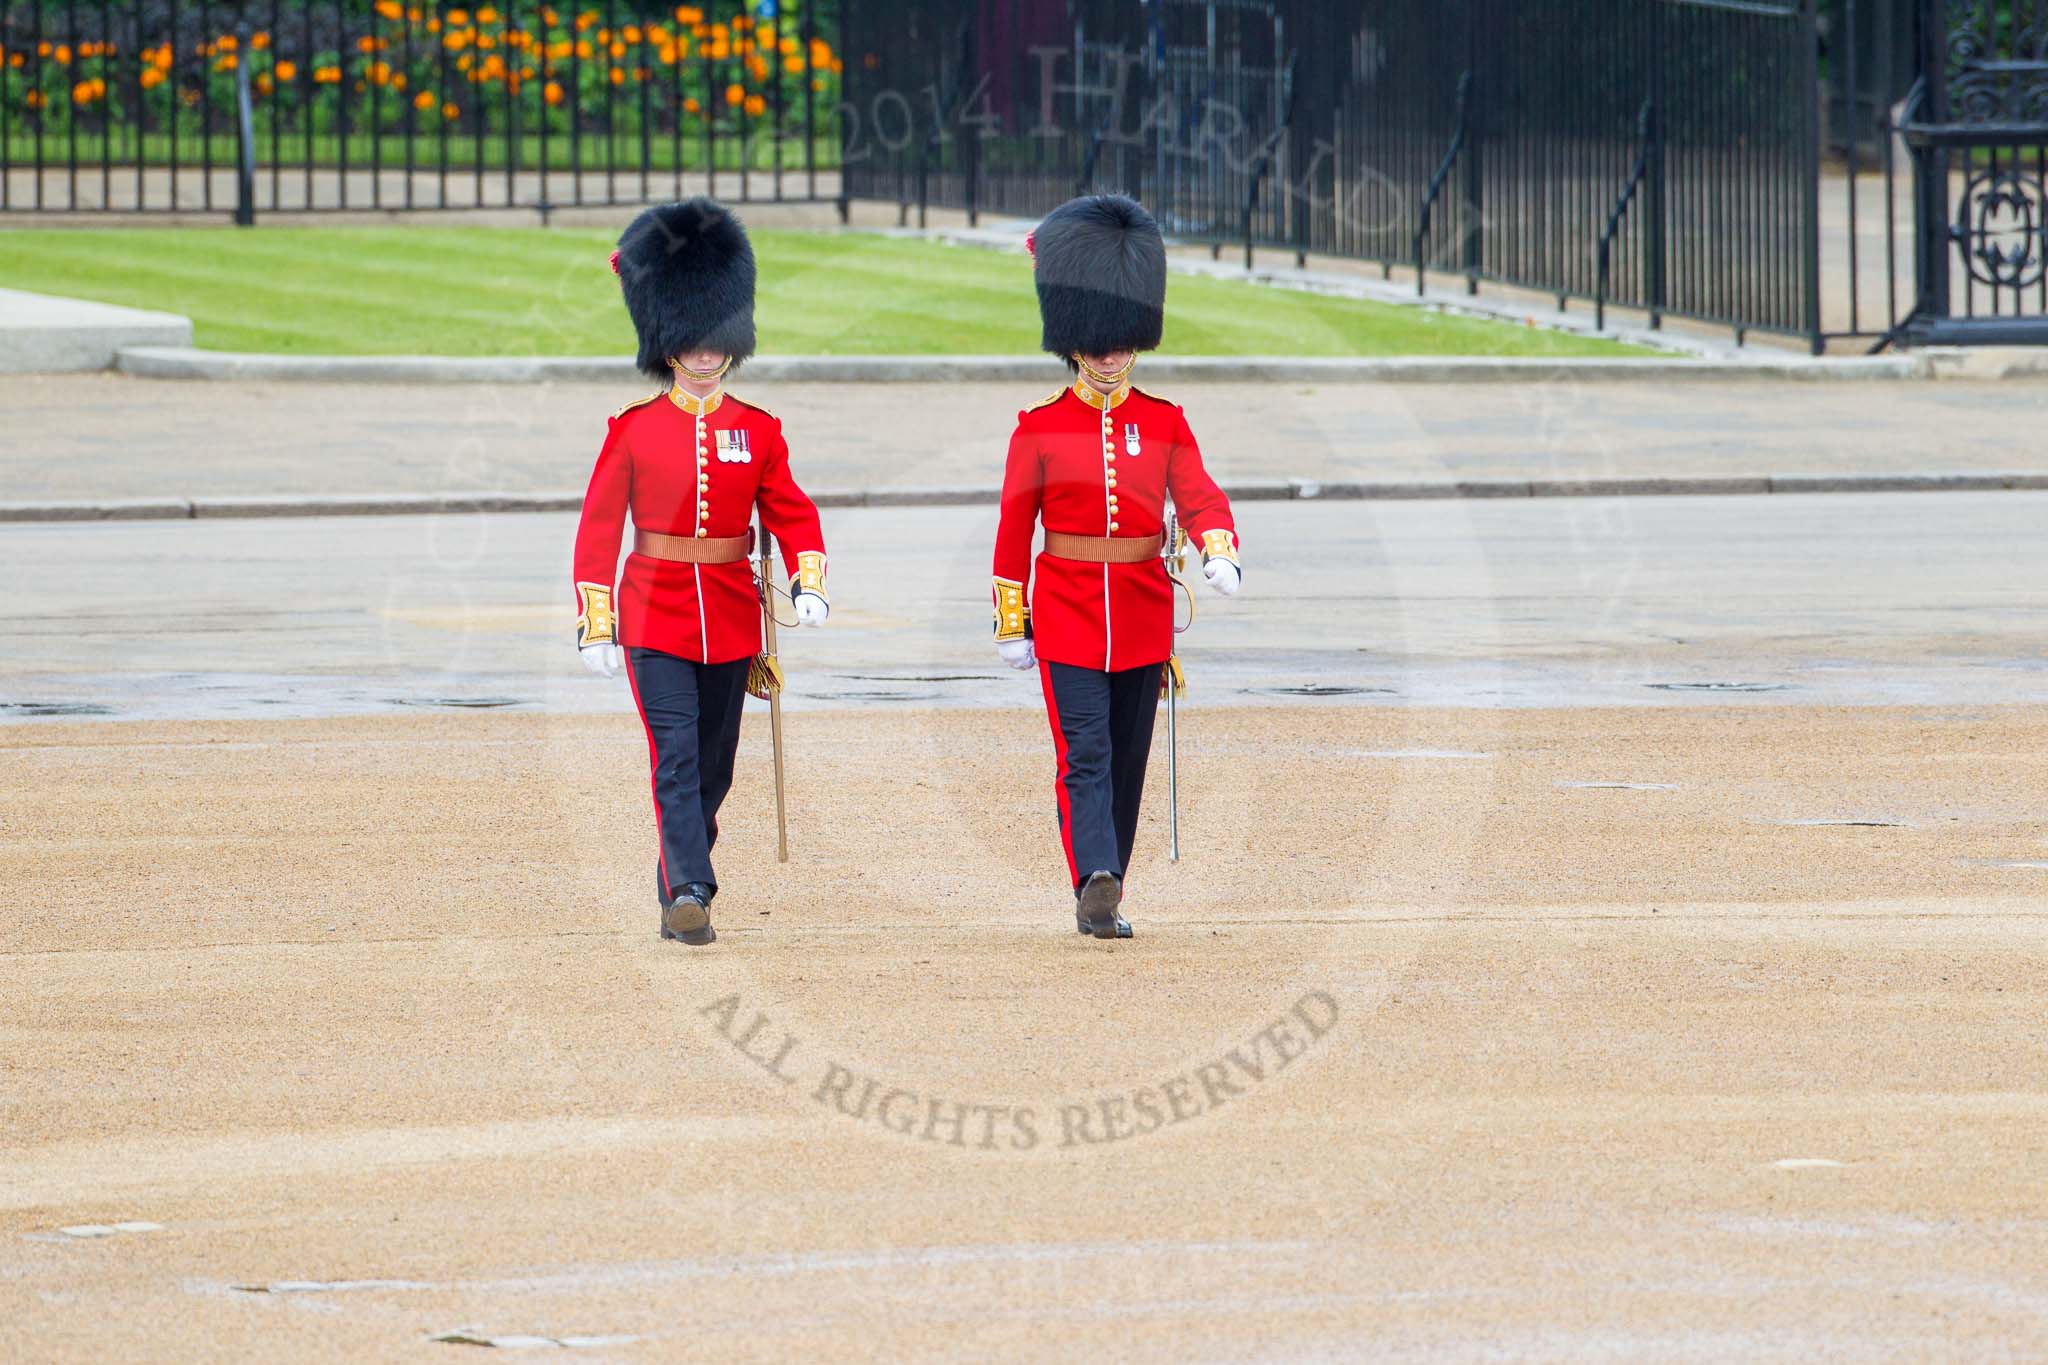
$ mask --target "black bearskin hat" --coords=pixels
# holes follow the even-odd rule
[[[1127,196],[1110,194],[1073,198],[1047,215],[1032,234],[1036,286],[1043,320],[1042,349],[1071,359],[1076,354],[1099,355],[1127,349],[1139,351],[1155,349],[1161,342],[1167,271],[1164,244],[1156,222],[1143,206]]]
[[[647,209],[623,233],[613,264],[622,281],[625,302],[639,336],[638,366],[653,378],[671,379],[670,358],[705,347],[729,354],[735,366],[751,355],[756,345],[753,310],[756,281],[756,261],[743,226],[730,211],[710,198],[700,197]]]

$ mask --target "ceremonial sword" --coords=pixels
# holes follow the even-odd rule
[[[786,863],[788,858],[784,766],[780,697],[784,679],[777,656],[772,557],[764,520],[757,531],[757,589],[762,608],[763,632],[763,651],[755,666],[754,677],[770,706],[774,780],[778,834],[778,862]]]
[[[1171,648],[1162,679],[1167,701],[1168,724],[1169,861],[1178,862],[1177,696],[1181,688],[1181,676],[1176,653]],[[1178,524],[1177,509],[1168,508],[1161,556],[1170,581],[1184,591],[1188,591],[1180,576],[1185,570],[1186,535]],[[1193,593],[1189,592],[1191,611],[1188,625],[1192,624]],[[1174,626],[1173,633],[1178,636],[1187,626]]]

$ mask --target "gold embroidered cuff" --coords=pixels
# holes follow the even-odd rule
[[[812,593],[829,602],[829,597],[825,589],[826,555],[822,552],[805,551],[797,554],[798,565],[791,594],[806,592]]]
[[[1238,553],[1233,532],[1225,529],[1213,529],[1202,533],[1202,554],[1204,562],[1213,558],[1222,558],[1235,565],[1239,565]]]
[[[581,611],[576,623],[578,647],[616,642],[616,623],[612,603],[612,589],[598,584],[580,582],[575,585],[579,596]]]
[[[997,577],[993,579],[994,607],[994,638],[999,642],[1024,639],[1028,636],[1029,612],[1024,600],[1024,588],[1022,583]]]

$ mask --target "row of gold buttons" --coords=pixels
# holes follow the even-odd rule
[[[708,521],[710,506],[708,501],[709,477],[706,463],[709,455],[705,417],[701,409],[696,417],[696,462],[698,493],[698,510],[695,534],[698,538],[708,538]]]
[[[1114,446],[1111,410],[1106,400],[1101,407],[1103,448],[1106,484],[1108,489],[1108,531],[1113,534],[1119,529],[1118,515],[1117,476],[1115,466],[1116,453]]]

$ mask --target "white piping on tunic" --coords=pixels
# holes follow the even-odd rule
[[[705,417],[700,399],[699,410],[695,415],[696,427],[693,451],[695,476],[692,487],[693,499],[693,536],[702,529],[703,504],[704,500],[701,486],[705,468],[704,457]],[[700,565],[693,565],[693,578],[700,623],[700,654],[708,661],[708,631],[705,613]]]
[[[1109,395],[1103,395],[1100,407],[1102,422],[1102,461],[1104,476],[1104,489],[1105,537],[1112,533],[1111,493],[1108,480],[1111,467],[1110,458],[1113,425]],[[1105,657],[1104,671],[1111,671],[1113,654],[1113,636],[1111,618],[1110,565],[1106,562],[1102,565],[1104,609]]]

